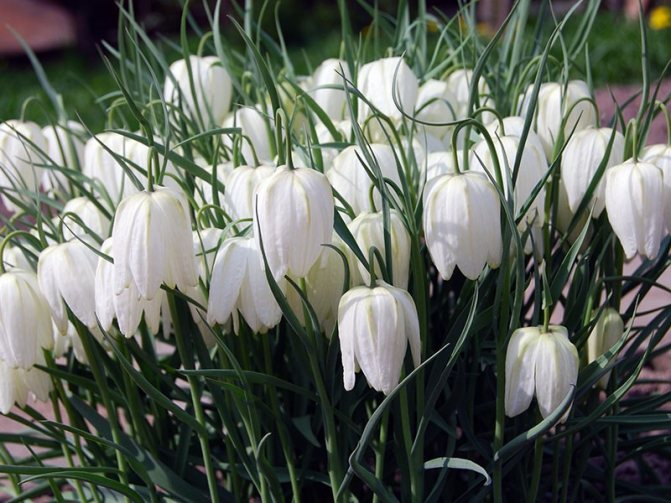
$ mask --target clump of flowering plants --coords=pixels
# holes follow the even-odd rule
[[[642,96],[638,115],[626,124],[620,114],[600,125],[586,45],[599,2],[589,2],[557,21],[541,16],[534,38],[527,32],[529,1],[518,1],[498,32],[487,40],[477,33],[472,4],[451,19],[401,1],[394,17],[369,6],[371,25],[362,33],[353,33],[342,0],[342,49],[305,76],[296,74],[280,36],[277,41],[260,30],[249,3],[234,24],[244,49],[238,52],[221,34],[222,3],[207,11],[212,25],[192,54],[188,44],[189,11],[185,8],[180,46],[150,40],[129,11],[121,7],[118,48],[107,47],[105,59],[118,90],[100,98],[108,114],[105,131],[90,131],[62,101],[33,57],[37,73],[53,105],[45,128],[17,119],[0,124],[0,195],[7,211],[3,217],[0,286],[0,410],[24,430],[0,435],[1,472],[16,501],[47,493],[59,500],[102,501],[120,496],[132,501],[285,501],[613,500],[618,497],[665,498],[649,463],[669,456],[667,396],[632,394],[643,367],[669,351],[662,339],[671,324],[670,307],[644,308],[669,263],[669,145],[645,145],[652,118],[667,110],[668,97],[659,96],[646,67],[646,34],[642,24]],[[615,474],[628,461],[653,481],[625,480]],[[562,32],[567,18],[582,16],[581,30],[571,39]],[[30,396],[53,406],[35,408]]]

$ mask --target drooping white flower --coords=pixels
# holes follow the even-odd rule
[[[428,183],[424,193],[424,210],[423,221],[426,243],[434,263],[443,278],[448,280],[452,275],[456,265],[468,279],[477,279],[486,263],[493,268],[500,266],[502,254],[502,241],[500,223],[500,203],[495,187],[482,173],[468,172],[461,174],[447,174],[434,178]]]
[[[110,229],[110,221],[95,203],[90,199],[86,197],[78,197],[72,199],[67,202],[62,211],[62,215],[72,214],[77,216],[83,223],[84,227],[68,215],[65,219],[63,227],[63,238],[67,241],[75,237],[85,238],[91,232],[102,239],[108,237]],[[85,227],[90,229],[87,231]]]
[[[320,256],[310,270],[305,278],[306,294],[308,300],[314,311],[322,331],[328,336],[333,332],[337,319],[338,304],[341,296],[345,277],[345,270],[342,258],[335,250],[329,247],[323,247]],[[293,286],[287,284],[286,291],[287,301],[295,314],[305,323],[303,305],[300,296]],[[343,249],[345,245],[339,244],[339,249]],[[334,236],[334,243],[337,237]]]
[[[125,157],[126,138],[120,134],[111,132],[106,132],[95,135],[85,143],[83,173],[94,181],[94,193],[110,197],[111,202],[115,205],[124,197],[136,193],[137,189],[125,173],[122,167],[112,154],[112,152],[122,157]]]
[[[403,114],[412,115],[416,104],[419,85],[418,80],[412,70],[401,57],[391,57],[377,60],[362,66],[359,70],[357,81],[357,88],[372,104],[376,108],[383,114],[394,120],[402,120]],[[359,123],[363,123],[371,113],[370,107],[362,101],[358,104],[358,115]]]
[[[620,164],[624,161],[624,154],[625,140],[622,134],[609,128],[588,128],[574,134],[566,146],[562,155],[561,170],[561,178],[564,184],[571,212],[576,212],[596,174],[599,167],[603,160],[612,135],[614,136],[610,154],[606,164],[606,170],[615,165]],[[594,208],[592,217],[597,219],[605,207],[605,175],[598,183],[593,193],[590,206],[593,204]]]
[[[546,333],[539,327],[529,327],[516,329],[509,342],[506,354],[505,375],[505,409],[507,417],[515,417],[528,409],[535,394],[541,414],[545,418],[555,410],[571,391],[571,387],[576,385],[579,365],[577,349],[570,341],[566,327],[550,325]],[[561,421],[565,421],[566,415]]]
[[[653,145],[646,148],[642,151],[641,159],[646,162],[653,164],[662,170],[664,185],[664,217],[667,230],[671,232],[671,145]]]
[[[34,269],[23,250],[18,246],[5,246],[2,257],[4,270],[21,269],[28,271],[33,271]]]
[[[258,167],[244,166],[239,166],[232,170],[226,181],[226,190],[223,197],[222,206],[232,220],[251,219],[254,217],[254,196],[256,189],[260,182],[271,176],[274,172],[275,168],[263,165]]]
[[[455,174],[454,156],[452,152],[448,151],[440,151],[438,152],[433,152],[428,154],[426,160],[426,183],[438,176],[446,174]],[[461,159],[463,156],[463,150],[457,150],[457,159]]]
[[[418,123],[418,126],[439,138],[445,137],[450,131],[452,127],[444,125],[437,125],[455,121],[460,111],[458,101],[452,92],[447,82],[434,79],[430,79],[423,84],[419,88],[416,107],[416,118],[421,121],[435,125],[429,125]]]
[[[605,197],[606,208],[609,221],[623,248],[627,259],[632,258],[637,252],[651,259],[656,257],[659,251],[664,229],[664,208],[665,200],[662,171],[655,165],[645,162],[629,161],[609,169],[607,173]]]
[[[467,117],[471,91],[471,83],[473,79],[473,69],[458,69],[448,75],[447,80],[448,88],[455,98],[458,105],[458,110],[457,117],[461,119]],[[484,77],[480,76],[477,85],[478,98],[480,107],[484,107],[495,108],[495,104],[492,98],[490,89]],[[490,112],[485,112],[478,117],[485,125],[494,119],[494,115]]]
[[[339,121],[345,118],[347,111],[347,107],[346,94],[343,87],[344,86],[343,75],[346,79],[352,81],[347,62],[339,59],[332,58],[325,60],[318,66],[313,75],[311,81],[311,89],[310,94],[314,100],[330,118],[335,121]],[[335,89],[336,85],[342,89]]]
[[[233,113],[227,116],[223,123],[223,128],[234,127],[240,128],[243,136],[240,147],[240,153],[243,158],[243,162],[252,166],[256,158],[261,163],[272,163],[274,155],[273,125],[274,121],[272,117],[266,116],[259,108],[249,107],[240,107]],[[223,144],[229,148],[233,148],[233,142],[230,135],[223,135],[222,140]]]
[[[185,59],[178,60],[172,63],[169,68],[169,74],[166,76],[163,95],[167,102],[187,113],[193,120],[206,126],[219,126],[230,109],[233,88],[231,77],[218,58],[214,56],[199,57],[191,54],[187,63]]]
[[[371,190],[374,184],[378,185],[370,177],[368,172],[374,173],[372,167],[368,165],[368,170],[362,165],[362,160],[366,163],[366,157],[359,146],[349,146],[333,159],[333,166],[327,173],[328,180],[335,191],[349,204],[355,215],[365,211],[374,211],[381,208],[381,194],[377,188],[372,190],[374,209],[371,204]],[[400,179],[393,150],[390,146],[382,144],[370,144],[370,150],[378,165],[383,177],[391,180],[400,186]]]
[[[334,158],[340,153],[337,148],[324,146],[340,140],[346,140],[350,137],[352,130],[352,126],[351,121],[347,120],[333,122],[336,131],[341,134],[341,138],[335,138],[330,131],[324,124],[320,122],[315,125],[315,131],[317,138],[317,142],[320,146],[320,151],[322,156],[324,171],[327,172],[332,168]]]
[[[207,160],[199,156],[194,156],[194,162],[209,173],[216,173],[216,177],[218,184],[217,190],[220,206],[224,198],[225,189],[229,175],[233,172],[234,168],[233,163],[229,161],[220,162],[216,164],[208,162]],[[195,181],[196,190],[194,192],[194,197],[197,207],[201,207],[207,205],[214,204],[215,200],[214,190],[212,184],[212,179],[206,180],[198,177]]]
[[[233,237],[224,241],[218,250],[213,266],[210,284],[207,318],[208,324],[227,323],[232,316],[234,332],[239,333],[239,324],[238,312],[254,332],[264,333],[281,321],[282,312],[270,289],[262,263],[262,257],[254,238]],[[283,278],[278,283],[283,290],[286,282]]]
[[[390,210],[390,225],[389,229],[391,249],[393,285],[399,288],[407,288],[409,279],[411,238],[401,218],[396,210]],[[384,259],[385,255],[384,225],[382,212],[371,213],[363,212],[347,225],[364,255],[368,257],[370,248],[374,246]],[[356,257],[350,252],[350,272],[352,279],[356,278],[355,274],[357,270],[363,283],[370,283],[370,273]],[[374,266],[375,276],[383,278],[379,263],[375,260]],[[353,280],[353,285],[359,282]]]
[[[521,138],[524,128],[525,118],[517,116],[509,116],[499,120],[494,120],[485,127],[495,143],[499,137],[506,136]],[[545,154],[543,144],[539,136],[530,128],[527,135],[525,144],[531,145],[538,152],[542,153],[545,159]]]
[[[67,306],[72,312],[85,326],[94,331],[98,328],[95,313],[95,274],[98,258],[95,252],[82,242],[77,240],[73,240],[60,244],[52,245],[43,250],[40,254],[37,267],[37,275],[40,288],[49,304],[52,317],[61,334],[66,334],[68,326]]]
[[[114,260],[114,291],[117,295],[132,285],[136,287],[139,295],[148,300],[154,299],[163,283],[171,288],[178,288],[183,291],[197,284],[196,262],[192,247],[191,224],[188,204],[183,194],[167,187],[156,187],[156,191],[150,192],[143,191],[125,198],[118,207],[112,230],[112,253]]]
[[[589,336],[587,340],[587,351],[588,363],[593,362],[607,351],[621,338],[624,333],[624,324],[620,314],[614,309],[610,307],[603,310]],[[598,384],[601,388],[605,389],[608,383],[611,372],[609,371],[599,380]]]
[[[161,326],[161,310],[166,294],[161,290],[150,300],[141,296],[134,282],[131,283],[117,294],[114,285],[115,276],[114,269],[114,264],[103,257],[99,257],[95,275],[95,309],[96,315],[103,330],[107,331],[111,329],[114,319],[117,319],[119,330],[125,337],[131,337],[135,335],[144,316],[145,323],[152,334],[156,334]],[[109,256],[113,253],[112,238],[108,238],[101,247],[101,252]]]
[[[517,177],[512,188],[508,180],[512,181],[514,166],[518,150],[520,149],[520,138],[515,136],[502,136],[493,140],[495,150],[493,154],[484,140],[475,145],[472,152],[470,162],[470,169],[483,172],[487,171],[495,181],[497,177],[494,165],[494,154],[498,160],[504,184],[504,192],[507,198],[513,193],[514,204],[516,215],[523,208],[532,194],[536,185],[541,181],[547,172],[548,167],[543,153],[530,144],[524,146]],[[544,220],[545,208],[545,187],[542,187],[533,200],[531,205],[525,214],[525,219],[520,222],[520,230],[524,230],[528,224],[541,226]]]
[[[573,80],[564,85],[554,82],[545,83],[540,86],[536,108],[534,112],[534,127],[536,132],[542,140],[547,159],[552,157],[554,147],[561,134],[565,142],[575,127],[576,132],[586,128],[596,126],[596,112],[593,105],[589,100],[591,95],[588,85],[582,80]],[[530,105],[533,86],[530,86],[521,97],[520,116],[526,116]],[[561,124],[564,120],[563,130]]]
[[[348,390],[353,389],[355,382],[355,371],[360,368],[371,387],[386,394],[390,393],[399,381],[405,355],[409,343],[414,365],[419,365],[421,357],[421,346],[417,311],[411,296],[406,291],[378,281],[376,287],[361,286],[351,289],[342,296],[338,309],[338,333],[342,355],[344,388]]]
[[[46,152],[50,160],[54,162],[58,167],[73,170],[80,170],[83,164],[86,132],[83,126],[75,121],[67,121],[66,123],[47,126],[41,130],[46,142]],[[66,191],[68,184],[68,177],[58,169],[43,168],[44,170],[41,182],[43,187],[47,191]]]
[[[29,369],[37,362],[42,362],[42,349],[51,349],[53,345],[52,328],[49,305],[38,285],[37,277],[35,273],[18,269],[14,269],[0,275],[0,359],[4,360],[9,366]]]
[[[30,193],[34,193],[39,186],[42,175],[42,168],[38,166],[44,163],[43,156],[46,149],[46,141],[39,127],[33,122],[23,122],[16,120],[10,120],[0,124],[0,187],[7,189],[13,197],[24,200],[30,198]],[[13,211],[19,210],[19,206],[14,203],[4,194],[0,194],[0,199],[8,210]],[[28,191],[28,196],[21,195],[20,191]]]
[[[305,276],[319,256],[322,244],[331,244],[334,218],[334,200],[331,187],[326,176],[315,170],[304,168],[291,169],[286,166],[279,166],[273,174],[258,185],[255,197],[255,239],[259,250],[264,249],[270,270],[276,279],[281,279],[286,273],[299,278]]]

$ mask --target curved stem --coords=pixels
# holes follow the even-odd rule
[[[16,230],[11,232],[6,236],[4,238],[0,244],[0,274],[4,274],[6,271],[4,264],[3,254],[6,247],[9,244],[10,240],[18,235],[25,235],[31,238],[35,238],[33,235],[26,231]]]

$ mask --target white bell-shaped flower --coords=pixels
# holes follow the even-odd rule
[[[359,146],[349,146],[333,159],[333,166],[327,173],[328,180],[335,191],[349,204],[355,215],[365,211],[371,212],[381,208],[381,196],[376,184],[369,175],[369,171],[374,174],[372,167],[368,166],[368,171],[362,164],[362,160],[366,163],[366,157]],[[390,146],[382,144],[370,144],[370,150],[378,165],[383,177],[391,180],[400,186],[400,179],[393,150]],[[371,189],[373,199],[371,204]],[[372,190],[374,183],[377,187]]]
[[[69,216],[65,217],[63,228],[63,237],[66,241],[76,237],[84,238],[91,232],[101,238],[107,238],[110,231],[110,221],[95,203],[90,199],[86,197],[78,197],[68,201],[65,205],[62,211],[62,215],[71,214],[75,215],[80,219],[84,226],[80,225],[78,221]]]
[[[523,117],[515,116],[509,116],[499,120],[494,120],[485,127],[495,143],[496,143],[499,137],[506,136],[521,138],[523,132],[525,120]],[[545,154],[543,144],[539,136],[533,130],[529,130],[527,134],[525,145],[531,145],[537,152],[541,152],[545,159]]]
[[[161,291],[150,300],[141,296],[134,282],[129,283],[128,287],[116,293],[114,285],[115,276],[113,263],[99,256],[95,276],[95,311],[101,327],[107,332],[111,329],[114,319],[117,319],[119,330],[125,337],[131,337],[136,334],[143,317],[150,332],[155,335],[161,326],[161,311],[163,302],[166,297],[165,292]],[[101,252],[112,257],[113,241],[110,237],[102,245]]]
[[[544,418],[551,414],[562,402],[577,382],[579,363],[577,348],[570,342],[566,327],[550,325],[545,333],[541,327],[528,327],[515,330],[508,345],[505,366],[505,411],[507,416],[514,417],[528,409],[535,394],[541,414]],[[565,420],[566,414],[561,421]]]
[[[310,94],[314,100],[320,107],[327,114],[331,120],[338,121],[343,120],[347,114],[347,102],[346,93],[344,87],[343,75],[347,80],[352,81],[347,62],[339,59],[331,58],[323,61],[317,68],[312,77]],[[342,89],[335,89],[336,85]]]
[[[449,90],[456,99],[458,106],[458,112],[457,117],[461,119],[466,118],[470,99],[471,87],[471,83],[473,79],[473,69],[458,69],[449,74],[446,80]],[[495,108],[495,104],[492,98],[490,89],[484,77],[480,76],[478,80],[477,88],[479,105],[481,107]],[[479,116],[479,120],[486,124],[490,122],[494,119],[494,115],[490,112],[486,112]]]
[[[254,196],[256,189],[260,182],[270,177],[274,173],[275,168],[263,165],[258,167],[244,166],[239,166],[232,170],[226,180],[226,188],[222,203],[223,208],[233,221],[244,219],[254,219]]]
[[[136,188],[126,176],[122,167],[113,156],[110,151],[123,157],[125,153],[126,138],[118,133],[104,132],[89,139],[85,144],[83,170],[84,174],[95,182],[94,192],[98,194],[104,194],[110,198],[114,205],[122,198],[137,192]]]
[[[662,170],[664,185],[664,218],[667,230],[671,233],[671,145],[659,144],[647,147],[642,151],[641,159],[646,162],[653,164]]]
[[[216,178],[218,182],[217,190],[220,206],[223,201],[228,178],[234,169],[233,163],[230,161],[218,162],[217,164],[211,163],[199,156],[194,156],[194,162],[209,173],[216,172]],[[210,179],[206,180],[202,178],[196,178],[195,181],[196,190],[194,192],[194,199],[197,207],[214,204],[214,189]]]
[[[329,337],[333,331],[337,320],[338,304],[341,296],[345,277],[345,270],[343,261],[338,252],[329,247],[323,247],[320,256],[310,270],[305,278],[305,282],[307,298],[314,311],[322,331]],[[295,314],[305,323],[303,304],[299,294],[292,285],[287,285],[286,290],[287,301]],[[344,245],[340,244],[339,248],[344,250]],[[334,243],[337,237],[334,236]]]
[[[240,152],[244,162],[253,166],[255,159],[262,163],[272,163],[274,156],[274,125],[274,118],[266,116],[258,107],[240,107],[233,113],[227,116],[223,123],[223,128],[235,127],[240,128],[243,136],[240,147]],[[228,148],[233,148],[233,141],[231,135],[222,135],[222,143]]]
[[[224,240],[217,253],[211,274],[207,319],[208,324],[227,323],[232,316],[234,332],[238,334],[240,325],[238,316],[241,315],[253,332],[264,333],[279,323],[282,313],[269,286],[262,263],[262,255],[253,238],[236,237]],[[285,286],[286,280],[281,279],[277,282],[282,290]]]
[[[458,118],[459,108],[458,100],[451,91],[447,82],[434,79],[429,79],[419,88],[416,107],[416,117],[418,120],[436,125],[429,125],[418,123],[418,126],[424,129],[428,132],[439,138],[445,137],[451,129],[451,126],[441,125],[437,125],[454,121]]]
[[[166,102],[187,113],[193,120],[206,126],[219,126],[230,109],[233,88],[231,77],[218,58],[214,56],[199,57],[191,54],[188,62],[184,59],[173,62],[169,68],[169,75],[166,76],[163,95]]]
[[[570,211],[575,213],[583,199],[603,160],[612,135],[615,134],[606,166],[606,170],[615,165],[620,164],[624,161],[624,154],[625,140],[622,134],[609,128],[588,128],[574,134],[569,141],[563,152],[561,166],[561,178],[565,187]],[[594,190],[590,203],[594,207],[592,217],[597,219],[605,207],[605,176],[603,176]]]
[[[426,158],[426,178],[425,182],[427,183],[438,176],[446,174],[454,174],[456,170],[454,160],[454,154],[450,151],[440,151],[429,153]],[[463,156],[463,150],[457,150],[457,159],[461,159]]]
[[[662,171],[656,166],[647,162],[635,162],[630,160],[624,163],[609,169],[607,173],[605,199],[608,219],[623,248],[627,259],[632,258],[637,252],[650,259],[655,258],[659,251],[664,231],[664,211],[665,199]]]
[[[363,65],[359,70],[357,81],[357,88],[370,102],[380,112],[393,120],[402,120],[403,114],[412,115],[417,101],[419,84],[416,75],[403,59],[399,57],[391,57],[377,60]],[[371,113],[370,107],[362,101],[358,104],[358,115],[359,123],[363,123]]]
[[[592,362],[605,353],[624,335],[624,323],[619,313],[614,309],[610,307],[603,310],[589,336],[587,340],[587,351],[588,363]],[[608,383],[611,372],[609,371],[599,380],[598,384],[601,388],[605,389]]]
[[[326,172],[332,168],[334,158],[339,154],[340,150],[335,147],[327,146],[327,145],[344,139],[346,141],[350,136],[352,132],[352,124],[350,120],[334,121],[333,123],[334,127],[341,136],[341,138],[335,138],[330,131],[324,124],[320,122],[315,125],[315,131],[317,139],[317,143],[319,144],[323,162],[324,170]]]
[[[426,244],[435,265],[444,280],[452,276],[455,266],[469,279],[477,279],[486,264],[493,268],[500,266],[502,255],[502,240],[500,222],[500,201],[494,185],[482,173],[467,172],[462,174],[450,174],[439,176],[428,183],[424,193],[424,210],[423,221]]]
[[[53,345],[53,335],[49,304],[39,288],[36,273],[15,269],[0,275],[0,359],[4,360],[9,366],[29,369],[36,363],[42,361],[42,349],[51,349]]]
[[[68,184],[68,177],[59,169],[81,170],[84,159],[85,140],[87,136],[85,128],[79,123],[75,121],[67,121],[66,123],[47,126],[41,130],[46,142],[46,152],[50,160],[58,166],[54,169],[44,168],[41,184],[45,191],[60,191],[67,192]]]
[[[532,194],[536,186],[543,178],[548,170],[548,166],[542,151],[537,150],[533,145],[528,143],[524,146],[517,178],[512,189],[508,181],[512,181],[514,165],[520,145],[520,138],[515,136],[503,136],[493,140],[495,153],[491,152],[487,143],[483,140],[475,145],[472,152],[470,162],[470,169],[483,172],[487,171],[494,181],[497,178],[493,155],[498,159],[504,184],[504,192],[507,198],[513,193],[514,204],[516,215],[523,208]],[[545,208],[545,187],[542,187],[536,195],[519,226],[521,231],[526,228],[525,222],[530,225],[541,226],[544,220]]]
[[[391,249],[393,285],[399,288],[406,289],[408,285],[410,264],[410,258],[411,238],[401,218],[396,210],[390,210],[389,230]],[[375,247],[384,259],[385,255],[384,224],[382,212],[370,213],[364,212],[347,225],[364,255],[368,257],[370,248]],[[370,283],[370,273],[358,259],[350,252],[350,273],[353,284]],[[379,263],[375,259],[374,270],[377,277],[383,277]],[[356,271],[361,275],[357,279]]]
[[[70,308],[73,314],[87,327],[93,331],[97,331],[97,320],[95,314],[95,274],[98,258],[97,254],[84,243],[77,240],[73,240],[60,244],[52,245],[43,250],[40,254],[37,267],[37,274],[40,288],[48,302],[51,310],[52,317],[60,333],[66,334],[68,326],[68,316],[66,306]]]
[[[46,151],[46,141],[39,127],[34,122],[23,122],[16,120],[10,120],[0,124],[0,187],[4,188],[15,198],[23,200],[30,199],[30,194],[38,189],[43,172],[40,165],[45,163],[43,156]],[[8,210],[15,211],[20,208],[4,194],[0,194],[0,199]],[[18,192],[25,191],[29,193],[26,197]]]
[[[586,82],[579,80],[573,80],[564,85],[554,82],[545,83],[540,86],[536,107],[534,111],[534,126],[536,132],[542,140],[547,158],[551,159],[555,145],[561,135],[565,142],[575,127],[575,132],[591,127],[595,127],[597,122],[596,112],[594,106],[589,100],[592,95]],[[531,104],[532,84],[521,97],[520,115],[525,117]],[[562,121],[564,121],[563,130]]]
[[[3,252],[2,259],[4,269],[7,271],[14,269],[22,269],[26,271],[33,271],[34,269],[22,248],[18,246],[6,246]]]
[[[43,402],[47,401],[49,393],[52,388],[52,381],[50,375],[36,368],[25,369],[13,367],[0,358],[0,414],[8,414],[15,404],[21,407],[25,406],[29,396],[33,395],[34,398]]]
[[[338,310],[338,333],[342,355],[344,388],[351,391],[355,384],[355,372],[359,369],[363,372],[370,386],[376,390],[388,394],[395,388],[399,381],[405,355],[409,343],[414,366],[419,365],[421,357],[421,347],[418,316],[413,299],[407,291],[392,286],[378,280],[376,287],[363,286],[355,287],[344,294],[340,300]]]
[[[139,295],[148,300],[154,299],[162,284],[185,291],[197,284],[196,260],[193,252],[190,215],[187,200],[182,193],[166,187],[157,187],[154,192],[143,191],[126,198],[119,205],[114,221],[112,232],[113,243],[112,252],[114,259],[114,291],[117,295],[132,285],[136,287]]]
[[[291,169],[286,166],[279,166],[273,174],[258,185],[255,197],[255,237],[258,250],[264,249],[270,270],[276,280],[287,274],[300,278],[305,276],[320,255],[322,244],[331,244],[334,219],[334,200],[331,187],[326,176],[315,170],[304,168]]]

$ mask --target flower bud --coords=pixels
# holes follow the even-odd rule
[[[361,286],[351,289],[342,296],[338,309],[338,331],[342,356],[344,386],[347,391],[353,389],[355,382],[355,370],[360,368],[372,388],[388,395],[398,384],[407,348],[409,342],[414,366],[419,365],[421,357],[421,346],[417,311],[411,296],[406,291],[378,281],[376,287]]]
[[[214,56],[200,57],[191,55],[187,66],[187,60],[182,59],[170,64],[169,73],[166,77],[164,87],[164,99],[175,107],[187,113],[193,120],[206,126],[219,126],[230,109],[233,88],[231,77],[218,58]]]
[[[483,174],[475,172],[467,172],[463,174],[441,175],[428,183],[424,193],[424,211],[423,220],[426,243],[433,261],[444,280],[451,278],[455,265],[468,279],[476,279],[486,264],[493,268],[500,266],[502,254],[502,241],[500,225],[500,204],[498,195],[494,186]]]
[[[589,364],[608,351],[624,334],[624,324],[622,319],[618,312],[614,309],[609,307],[602,312],[587,340],[587,355]],[[599,380],[598,384],[601,388],[605,389],[608,383],[611,372],[609,371]]]
[[[571,212],[575,213],[583,199],[603,160],[612,135],[615,134],[610,153],[606,166],[606,170],[615,165],[624,162],[624,136],[620,133],[609,128],[588,128],[574,134],[566,146],[562,155],[561,178],[565,187]],[[590,204],[594,209],[592,214],[593,218],[598,218],[605,207],[605,175],[598,183],[593,193]]]
[[[53,345],[53,336],[49,305],[38,285],[36,273],[15,269],[0,275],[0,359],[4,360],[9,366],[29,369],[36,363],[42,361],[42,349],[51,349]]]
[[[300,278],[306,275],[319,256],[322,244],[331,244],[334,219],[334,200],[331,187],[326,176],[315,170],[304,168],[291,169],[286,166],[279,166],[272,175],[258,184],[256,193],[255,236],[258,251],[262,250],[261,239],[270,270],[277,281],[286,274]]]
[[[184,291],[197,284],[197,274],[195,257],[193,253],[189,208],[185,197],[182,193],[166,187],[157,187],[154,192],[143,191],[123,199],[117,210],[112,230],[114,267],[114,292],[118,295],[122,290],[134,285],[141,296],[148,300],[153,299],[163,283],[171,288],[178,288]]]
[[[577,382],[579,361],[577,350],[568,337],[568,332],[565,327],[551,325],[545,333],[541,327],[518,328],[513,334],[507,347],[505,369],[505,409],[507,417],[515,417],[529,408],[532,399],[535,394],[541,414],[544,418],[551,414],[562,402]],[[565,420],[566,414],[561,422]]]
[[[362,66],[359,70],[357,81],[357,88],[379,112],[394,120],[402,120],[403,114],[412,115],[416,104],[419,84],[417,77],[401,57],[391,57],[377,60]],[[358,115],[359,123],[363,123],[371,113],[370,107],[361,100],[358,107]]]
[[[411,238],[401,218],[396,210],[390,210],[389,229],[391,250],[393,285],[398,288],[407,289],[409,276]],[[370,213],[363,212],[347,225],[362,252],[367,256],[371,247],[375,247],[384,259],[385,255],[384,220],[382,212]],[[369,284],[370,280],[370,273],[366,268],[350,251],[350,273],[354,280],[357,269],[363,283]],[[374,271],[377,278],[383,277],[378,260],[374,260]],[[352,281],[353,285],[361,282],[358,281]]]
[[[635,162],[631,160],[607,170],[605,198],[608,219],[623,248],[627,259],[631,259],[637,252],[650,259],[655,258],[659,252],[664,229],[664,209],[665,199],[662,171],[654,165],[646,162]]]

